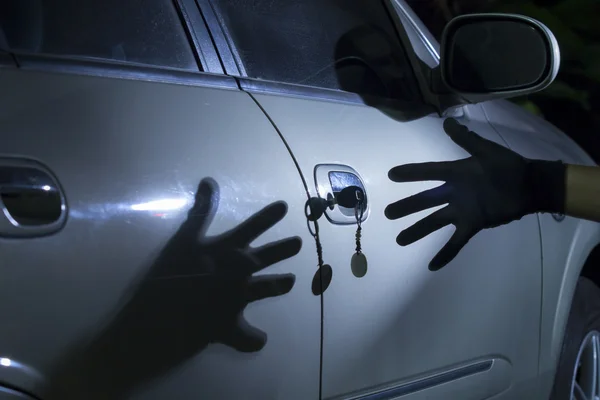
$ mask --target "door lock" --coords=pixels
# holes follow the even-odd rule
[[[325,199],[318,197],[312,197],[306,202],[305,209],[305,213],[308,220],[315,221],[319,219],[325,212],[327,208],[333,211],[336,205],[346,208],[354,209],[360,204],[363,213],[366,206],[364,202],[365,196],[363,189],[355,185],[344,188],[344,189],[334,195],[328,192],[327,199]]]
[[[320,206],[315,209],[316,212],[312,217],[317,219],[324,215],[318,212],[321,208],[325,216],[329,222],[338,225],[353,225],[357,223],[356,217],[357,211],[362,223],[367,219],[369,212],[369,198],[364,181],[360,176],[356,170],[349,166],[338,164],[317,164],[314,170],[315,187],[317,192],[316,197],[321,199],[325,199],[326,207]],[[341,192],[348,187],[357,187],[361,189],[362,198],[361,207],[357,209],[356,190],[346,190],[340,199]],[[313,203],[323,203],[323,200],[312,200]],[[342,198],[348,195],[349,199]],[[307,211],[311,208],[307,206]]]

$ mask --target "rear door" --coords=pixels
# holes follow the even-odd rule
[[[400,164],[465,158],[467,154],[447,137],[442,128],[443,121],[423,99],[423,94],[408,58],[413,50],[403,45],[393,23],[394,4],[370,0],[349,2],[340,0],[254,1],[212,0],[239,66],[242,88],[252,94],[279,129],[291,149],[313,196],[327,197],[352,184],[365,187],[367,207],[362,224],[361,246],[368,266],[352,264],[357,227],[353,209],[330,209],[318,222],[324,262],[332,267],[331,282],[324,281],[324,304],[322,398],[415,399],[484,399],[504,391],[502,399],[528,398],[536,384],[541,287],[540,237],[536,215],[477,235],[451,264],[433,274],[426,266],[453,233],[451,225],[410,246],[402,248],[394,242],[399,232],[435,210],[428,210],[395,222],[385,219],[384,210],[388,204],[439,184],[435,182],[394,184],[386,177],[390,168]],[[460,121],[490,140],[504,144],[492,129],[479,106],[471,106],[456,114]]]
[[[0,193],[1,197],[0,230],[0,385],[23,390],[41,399],[282,399],[318,398],[321,312],[319,299],[310,292],[316,266],[316,252],[304,218],[305,189],[298,171],[279,135],[249,95],[239,90],[233,79],[205,72],[221,69],[195,3],[176,4],[167,0],[82,2],[69,0],[48,2],[18,0],[0,4],[0,20],[12,58],[19,66],[6,62],[0,68]],[[188,33],[181,18],[196,25]]]

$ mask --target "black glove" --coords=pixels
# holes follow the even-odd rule
[[[529,160],[502,146],[481,137],[449,117],[444,122],[444,129],[453,141],[470,153],[471,157],[455,161],[422,163],[398,166],[390,170],[388,176],[393,182],[434,181],[446,181],[443,185],[417,194],[388,205],[385,210],[386,218],[397,219],[430,208],[445,204],[449,205],[424,218],[400,233],[397,238],[397,243],[402,246],[408,245],[450,224],[455,225],[456,231],[447,243],[429,264],[429,270],[438,270],[450,262],[474,235],[483,229],[495,227],[517,220],[530,213],[541,212],[564,213],[565,165],[559,161]]]

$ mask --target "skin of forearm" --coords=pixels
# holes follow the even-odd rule
[[[600,222],[600,167],[583,166],[582,165],[567,165],[566,174],[565,213],[570,216]]]

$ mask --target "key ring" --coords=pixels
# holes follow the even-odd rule
[[[318,224],[316,220],[313,221],[311,217],[312,215],[312,211],[308,202],[305,205],[305,210],[304,210],[307,221],[307,226],[310,234],[315,238],[316,238],[319,232]],[[314,224],[314,229],[312,228],[310,224],[312,221]]]
[[[357,221],[357,224],[360,228],[362,220],[362,219],[364,215],[363,200],[363,199],[359,191],[357,189],[356,194],[357,203],[355,207],[355,217]]]

